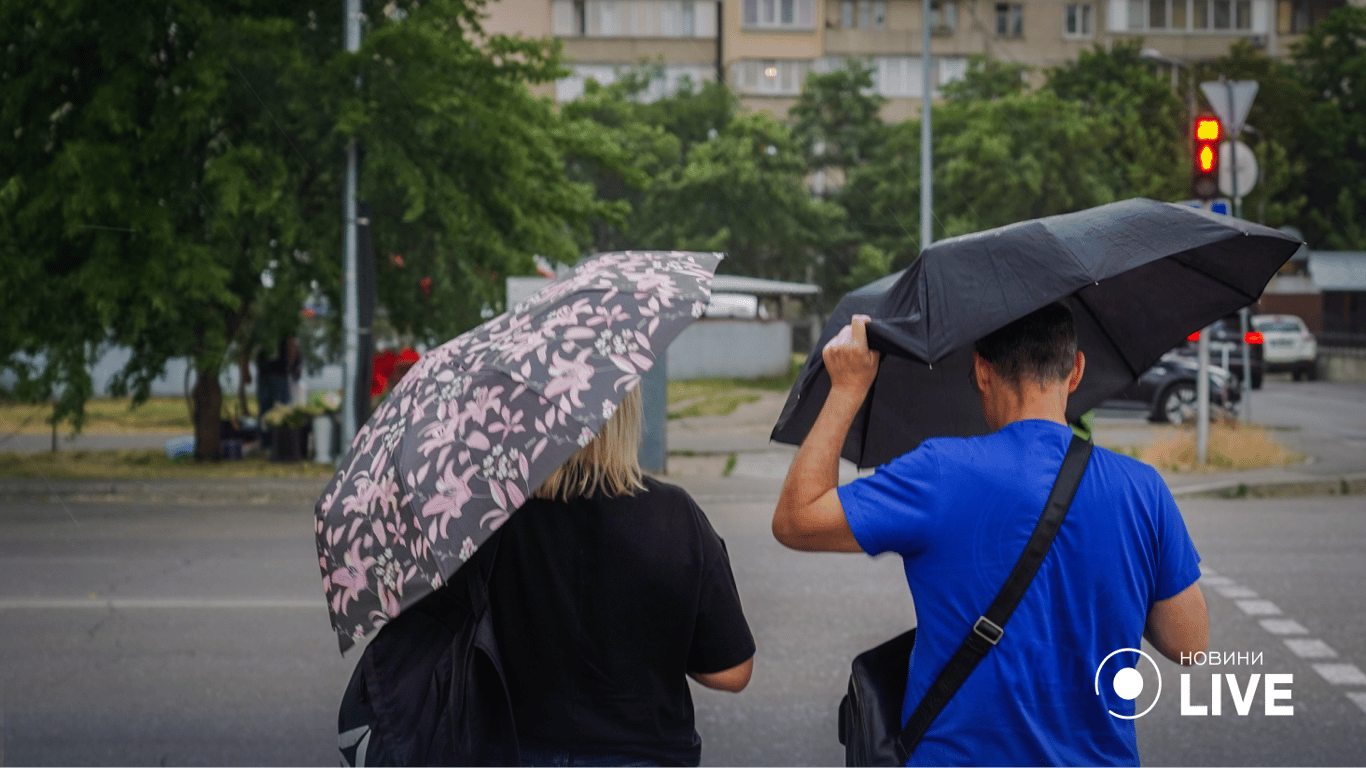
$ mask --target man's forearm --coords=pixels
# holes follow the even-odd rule
[[[830,392],[818,417],[799,449],[787,475],[777,507],[779,515],[785,518],[782,522],[800,523],[798,516],[818,499],[838,486],[839,461],[841,450],[850,428],[862,404],[865,393],[843,389],[837,389]]]

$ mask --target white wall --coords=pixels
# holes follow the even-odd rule
[[[669,346],[667,354],[668,379],[675,380],[716,377],[751,378],[782,375],[788,372],[791,363],[792,335],[790,323],[780,320],[763,321],[703,318],[689,325]]]

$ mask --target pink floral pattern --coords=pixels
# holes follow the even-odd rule
[[[623,398],[683,328],[699,316],[709,300],[711,279],[722,254],[679,252],[620,252],[596,255],[511,310],[423,355],[355,436],[348,453],[316,505],[315,531],[324,590],[342,652],[444,583],[541,483],[599,430]]]

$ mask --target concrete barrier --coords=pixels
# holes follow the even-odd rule
[[[1366,383],[1366,348],[1334,347],[1322,347],[1318,347],[1317,365],[1317,373],[1320,379],[1330,381]]]
[[[715,377],[752,378],[784,375],[791,365],[792,328],[788,322],[780,320],[743,320],[702,318],[689,325],[669,346],[667,354],[668,376],[670,380],[680,380]]]

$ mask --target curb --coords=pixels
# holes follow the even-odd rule
[[[53,499],[106,502],[205,504],[304,504],[311,508],[317,501],[327,481],[323,479],[297,479],[234,481],[169,481],[44,479],[24,478],[0,478],[0,500],[20,500]]]
[[[1180,487],[1172,487],[1171,492],[1175,498],[1216,498],[1225,499],[1248,498],[1278,498],[1328,496],[1366,495],[1366,472],[1345,475],[1318,477],[1306,477],[1290,480],[1250,482],[1233,477]]]

